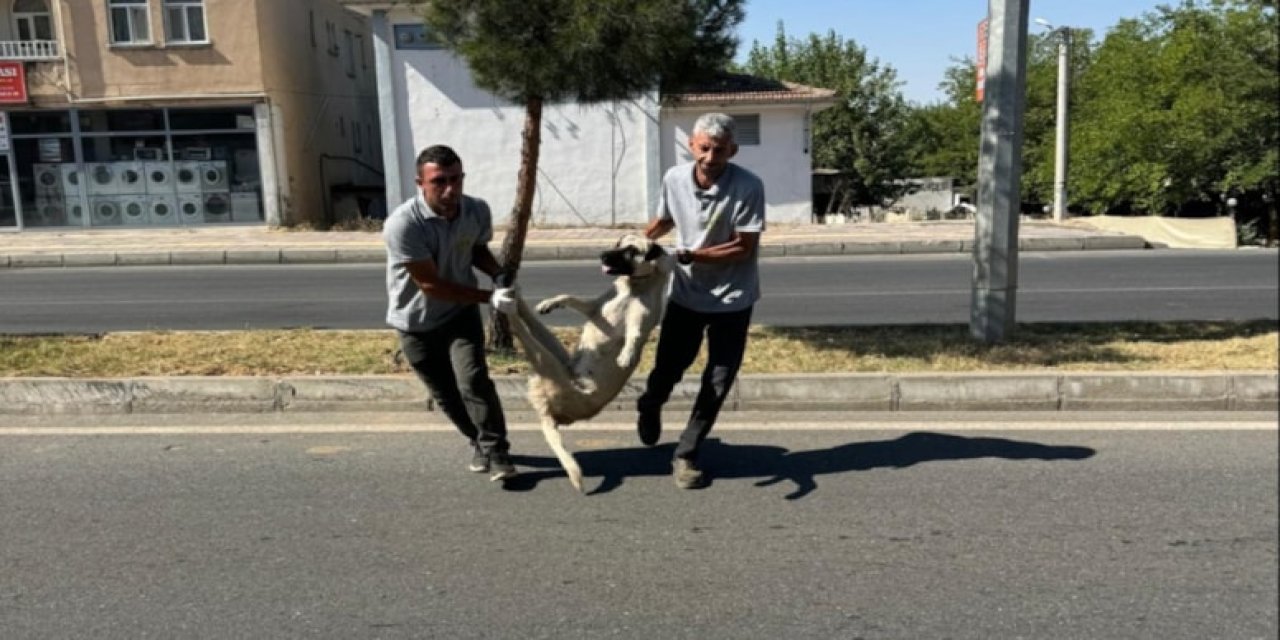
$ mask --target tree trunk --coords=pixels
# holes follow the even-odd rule
[[[526,103],[526,116],[522,137],[522,155],[518,178],[516,197],[510,217],[509,228],[504,240],[501,252],[498,258],[503,269],[514,275],[518,273],[522,258],[536,186],[537,168],[539,156],[542,109],[543,104],[541,97],[532,97]],[[489,346],[492,351],[510,352],[514,350],[513,337],[507,317],[499,313],[491,313]]]

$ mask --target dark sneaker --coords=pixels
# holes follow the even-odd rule
[[[691,460],[676,457],[673,461],[673,475],[676,485],[682,489],[697,489],[705,486],[706,478],[704,473],[696,462]]]
[[[490,471],[490,463],[488,454],[479,446],[479,444],[473,441],[471,444],[473,450],[473,454],[470,462],[468,466],[469,471],[477,473],[484,473]]]
[[[495,450],[490,452],[488,460],[491,481],[504,481],[516,477],[518,473],[507,452]]]
[[[647,446],[652,446],[656,444],[660,438],[662,429],[661,412],[656,410],[640,410],[637,423],[637,431],[640,441]]]

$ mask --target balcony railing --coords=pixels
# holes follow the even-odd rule
[[[58,42],[50,40],[34,40],[30,41],[0,41],[0,59],[7,60],[57,60],[61,59]]]

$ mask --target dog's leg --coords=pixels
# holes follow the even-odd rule
[[[588,301],[568,294],[561,294],[544,300],[537,304],[536,309],[540,314],[545,314],[560,308],[568,308],[576,311],[586,317],[590,317],[596,312],[599,300]]]
[[[517,312],[509,316],[513,331],[524,347],[533,369],[540,375],[560,383],[568,383],[572,381],[571,357],[559,340],[537,317],[522,298],[518,298]]]
[[[544,417],[541,422],[541,427],[545,439],[564,469],[572,486],[580,492],[584,491],[582,470],[573,455],[564,447],[562,438],[555,420]]]

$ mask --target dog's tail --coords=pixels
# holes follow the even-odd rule
[[[544,437],[548,444],[555,454],[565,471],[571,484],[580,492],[584,492],[583,483],[583,473],[575,458],[564,446],[557,424],[551,420],[543,420],[541,425]]]

